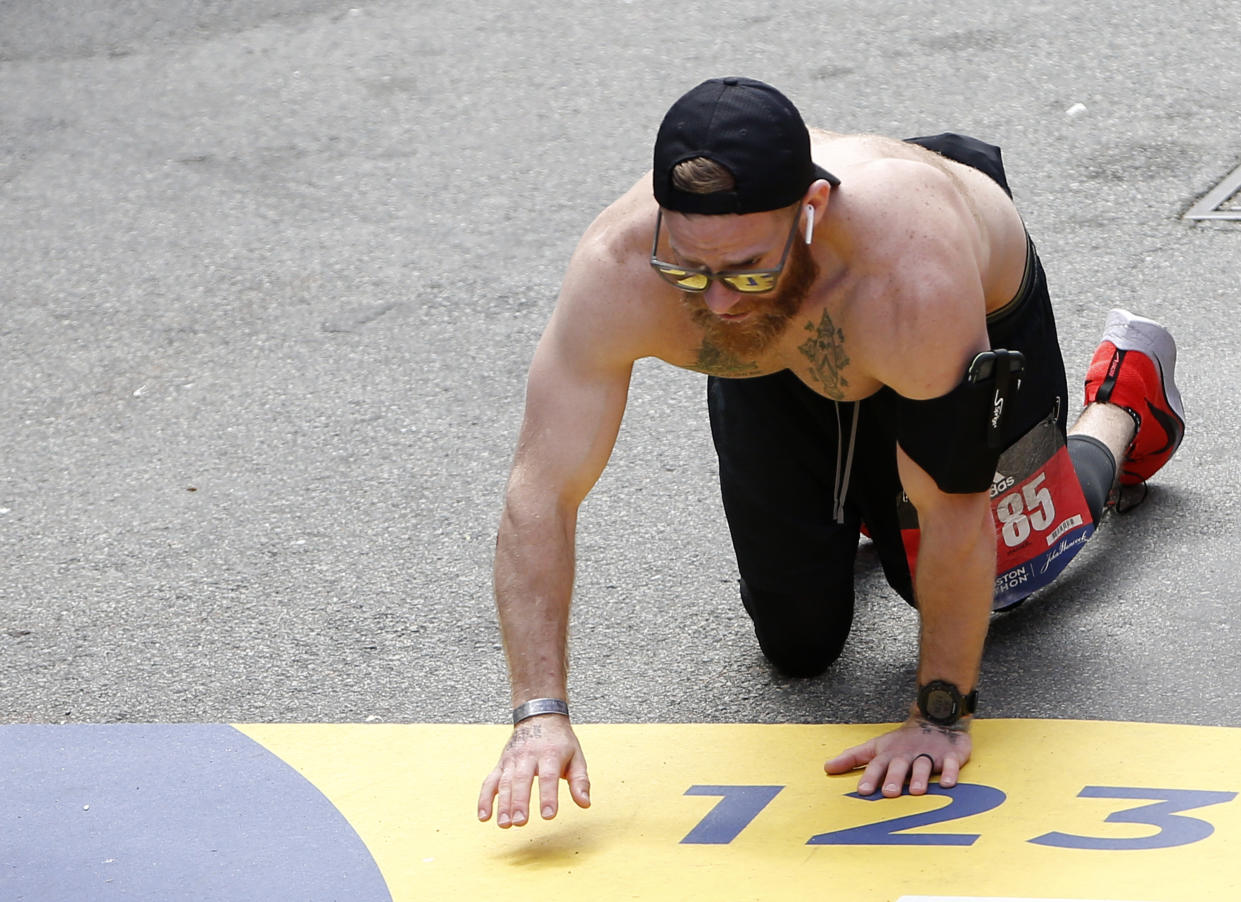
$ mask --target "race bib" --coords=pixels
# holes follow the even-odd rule
[[[1056,410],[1008,448],[999,459],[990,494],[997,531],[997,566],[993,610],[1009,608],[1053,581],[1091,536],[1095,527],[1056,420]],[[920,538],[916,509],[903,494],[897,514],[910,571],[915,577]]]

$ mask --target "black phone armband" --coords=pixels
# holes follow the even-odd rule
[[[1020,386],[1020,377],[1024,367],[1024,355],[1017,351],[995,349],[979,353],[969,365],[964,379],[955,389],[940,397],[916,401],[899,396],[897,408],[897,441],[906,454],[933,478],[942,492],[954,494],[975,493],[990,490],[1000,453],[1004,450],[1004,414]]]

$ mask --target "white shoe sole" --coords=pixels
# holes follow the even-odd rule
[[[1169,405],[1183,423],[1185,419],[1181,396],[1174,380],[1174,374],[1177,352],[1175,341],[1167,329],[1155,321],[1135,315],[1123,309],[1117,308],[1110,311],[1106,322],[1102,340],[1109,341],[1118,349],[1137,351],[1154,359],[1161,371],[1163,386]]]

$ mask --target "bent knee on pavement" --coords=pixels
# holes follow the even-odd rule
[[[851,626],[852,616],[852,598],[833,598],[826,592],[781,592],[751,587],[743,580],[741,584],[741,596],[746,609],[753,621],[756,637],[763,653],[775,669],[785,676],[801,678],[814,677],[824,672],[841,654]]]
[[[843,642],[834,644],[822,643],[817,644],[765,641],[759,636],[760,648],[773,667],[783,676],[797,678],[811,678],[823,674],[839,656],[843,648]]]

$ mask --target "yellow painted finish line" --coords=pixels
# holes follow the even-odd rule
[[[510,732],[505,726],[435,725],[245,725],[238,728],[297,769],[343,813],[371,851],[397,902],[423,898],[488,899],[520,892],[585,898],[822,899],[885,902],[908,898],[1118,900],[1173,902],[1241,898],[1241,729],[1080,721],[982,720],[975,725],[975,755],[957,788],[918,798],[868,800],[855,796],[856,776],[826,777],[821,768],[826,758],[877,733],[877,725],[578,725],[592,780],[592,809],[577,810],[562,782],[560,816],[505,831],[476,819],[476,793]]]

